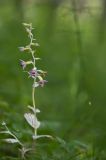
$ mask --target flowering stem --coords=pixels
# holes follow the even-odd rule
[[[32,87],[32,99],[33,105],[35,112],[34,113],[36,119],[36,111],[35,98],[35,87]],[[33,60],[33,66],[35,69],[35,58],[34,53],[31,49],[31,52]],[[37,129],[34,129],[34,133],[36,137],[37,134]],[[33,85],[36,81],[36,78],[34,78],[34,80]],[[30,45],[32,42],[32,37],[31,40]]]
[[[34,135],[36,138],[37,134],[37,129],[39,128],[40,124],[40,123],[37,118],[36,114],[39,113],[39,110],[36,109],[35,98],[35,90],[36,90],[35,88],[39,86],[43,87],[44,85],[47,81],[43,79],[42,75],[43,77],[45,74],[46,73],[42,70],[38,70],[36,67],[36,60],[39,60],[39,58],[37,58],[35,54],[36,52],[36,47],[40,46],[38,45],[40,44],[36,43],[36,39],[33,38],[32,28],[32,24],[29,24],[23,23],[28,34],[29,40],[30,41],[28,45],[24,47],[19,47],[20,51],[27,51],[31,54],[32,60],[28,61],[26,61],[20,60],[20,64],[23,69],[25,69],[28,64],[32,64],[33,66],[34,67],[30,70],[26,72],[29,74],[29,77],[33,78],[32,93],[32,105],[34,106],[30,107],[31,111],[33,111],[33,115],[32,113],[28,113],[24,114],[24,116],[27,121],[34,129]]]
[[[33,87],[32,90],[32,99],[34,110],[36,110],[35,101],[35,87]],[[34,129],[35,137],[37,134],[37,129]],[[36,118],[36,111],[34,113]],[[35,78],[34,81],[35,83]]]

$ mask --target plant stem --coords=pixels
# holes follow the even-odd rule
[[[33,40],[33,35],[31,35],[33,34],[29,35],[30,39],[30,44],[29,45],[30,47],[33,60],[33,66],[35,69],[35,56],[34,53],[36,52],[31,49],[31,45]],[[33,87],[32,90],[32,97],[33,107],[35,111],[34,114],[36,119],[36,111],[35,98],[35,87]],[[36,137],[37,134],[37,129],[34,129],[34,133]],[[34,80],[33,84],[35,84],[36,80],[36,78],[34,78]],[[30,29],[30,31],[32,27],[31,25]]]
[[[33,87],[32,92],[32,98],[34,110],[36,109],[35,102],[35,87]]]
[[[35,117],[36,119],[36,111],[35,98],[35,87],[33,87],[32,90],[32,99],[33,105],[35,112],[34,111]],[[34,133],[36,137],[37,134],[37,129],[34,129]],[[35,80],[34,78],[34,82],[35,84]]]

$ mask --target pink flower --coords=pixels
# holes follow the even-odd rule
[[[42,80],[44,79],[41,80],[38,82],[39,86],[44,87],[44,84],[48,82],[47,80]]]
[[[36,78],[38,75],[37,69],[35,68],[34,68],[27,73],[29,73],[29,77]]]

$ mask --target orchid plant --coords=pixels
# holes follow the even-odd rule
[[[33,29],[32,24],[23,23],[23,27],[24,26],[26,31],[28,35],[29,40],[29,44],[25,46],[19,47],[19,50],[22,52],[28,52],[31,56],[31,60],[26,61],[21,59],[20,60],[20,64],[22,68],[28,75],[28,77],[32,78],[33,79],[32,90],[32,106],[28,105],[29,112],[24,114],[24,117],[28,124],[32,127],[33,131],[33,132],[32,136],[33,140],[37,140],[37,139],[45,137],[53,139],[53,137],[49,135],[39,135],[38,136],[37,131],[40,126],[40,122],[37,117],[37,113],[40,113],[40,111],[37,107],[36,109],[35,98],[35,89],[38,87],[44,87],[44,86],[47,82],[48,81],[44,79],[46,72],[37,68],[36,63],[40,58],[38,57],[36,57],[36,50],[39,45],[36,41],[36,40],[33,35],[32,31],[34,28]],[[22,154],[22,158],[25,158],[25,153],[31,150],[31,148],[29,148],[27,149],[23,143],[18,139],[16,135],[10,131],[5,122],[3,122],[2,125],[4,126],[5,130],[1,131],[0,133],[5,134],[9,134],[7,135],[11,137],[3,140],[8,143],[17,143],[19,144],[21,149],[20,150]],[[26,69],[28,65],[30,65],[32,66],[31,70],[26,70]]]

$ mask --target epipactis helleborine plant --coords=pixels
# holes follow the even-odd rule
[[[36,41],[36,40],[33,35],[32,31],[34,28],[33,29],[32,24],[23,23],[23,24],[28,35],[30,41],[28,45],[19,47],[19,50],[24,53],[25,52],[30,54],[31,55],[31,59],[27,61],[20,59],[20,65],[25,72],[27,72],[28,76],[29,77],[33,79],[32,90],[32,106],[28,105],[30,112],[24,114],[24,117],[29,125],[33,128],[34,131],[32,136],[33,140],[34,140],[45,137],[53,139],[52,136],[48,135],[39,135],[38,136],[37,131],[40,126],[40,122],[37,117],[37,113],[40,113],[40,111],[37,107],[36,109],[35,98],[35,89],[38,87],[44,87],[44,86],[47,82],[48,81],[44,79],[46,72],[42,70],[39,70],[36,65],[37,60],[41,59],[37,57],[36,56],[36,48],[40,46],[39,45]],[[13,138],[4,139],[5,142],[10,143],[18,143],[21,147],[21,151],[23,159],[25,154],[25,153],[31,150],[29,149],[31,148],[27,149],[25,147],[20,141],[8,128],[5,122],[2,123],[2,124],[5,128],[5,130],[0,132],[1,133],[7,134],[11,136]],[[28,65],[32,65],[32,66],[31,70],[26,70],[26,69]]]
[[[32,26],[32,24],[29,24],[23,23],[24,26],[26,31],[28,34],[28,36],[30,41],[28,45],[24,47],[25,46],[19,47],[19,49],[21,52],[25,52],[25,51],[29,53],[30,55],[31,53],[32,60],[24,61],[25,60],[20,60],[20,64],[23,70],[25,70],[27,66],[28,65],[32,65],[32,66],[31,70],[27,71],[26,71],[28,75],[28,77],[32,78],[33,79],[32,90],[32,104],[33,104],[32,106],[28,106],[28,108],[29,108],[31,112],[27,113],[24,114],[24,116],[29,125],[34,129],[33,139],[37,139],[41,137],[50,137],[51,139],[51,136],[47,135],[37,135],[37,130],[40,126],[40,121],[38,121],[37,117],[37,113],[41,112],[40,111],[40,110],[36,108],[35,101],[35,88],[39,87],[39,86],[43,87],[47,82],[48,81],[44,79],[44,77],[46,73],[45,71],[41,70],[38,69],[36,65],[36,61],[40,59],[41,58],[39,58],[35,56],[37,46],[38,48],[39,46],[39,45],[36,41],[36,40],[33,36],[32,30],[35,29]]]

